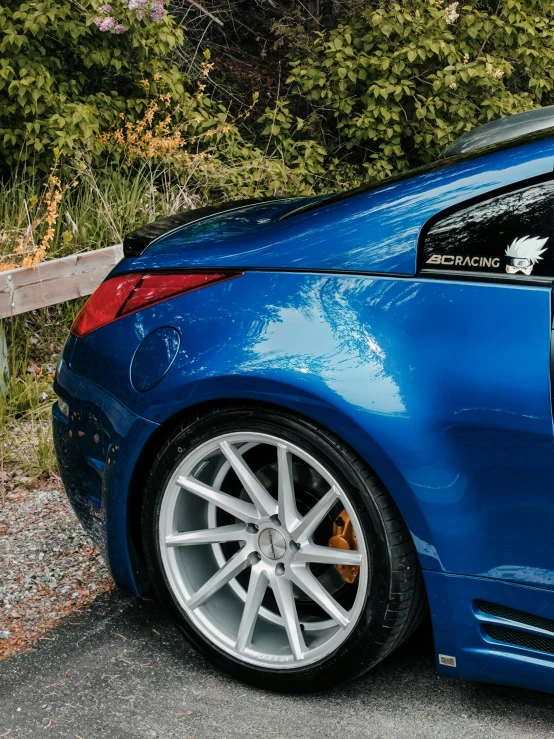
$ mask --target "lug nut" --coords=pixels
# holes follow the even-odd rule
[[[285,574],[285,565],[282,563],[280,563],[276,565],[275,572],[277,576],[281,576]]]
[[[247,533],[252,534],[254,534],[258,532],[258,526],[255,524],[251,523],[249,524],[248,524],[246,529]]]

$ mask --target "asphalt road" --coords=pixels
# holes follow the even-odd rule
[[[35,651],[0,663],[0,737],[14,739],[21,737],[67,737],[74,739],[172,738],[221,739],[240,737],[269,737],[273,739],[310,739],[318,737],[410,739],[414,737],[441,737],[451,739],[466,737],[539,738],[554,736],[554,697],[527,691],[450,680],[435,673],[429,629],[425,629],[368,676],[330,693],[305,696],[276,695],[244,686],[216,672],[186,644],[154,603],[135,601],[113,591],[97,600],[87,612],[40,640]]]

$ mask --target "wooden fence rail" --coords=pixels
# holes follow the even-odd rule
[[[0,273],[0,318],[4,318],[91,294],[123,256],[122,244],[40,263],[37,268],[19,268]]]
[[[123,247],[118,245],[40,263],[36,268],[18,268],[0,273],[0,319],[12,316],[91,294],[100,284],[111,270],[123,258]],[[4,322],[0,320],[0,393],[5,394],[7,389],[6,380],[9,375],[6,336]]]

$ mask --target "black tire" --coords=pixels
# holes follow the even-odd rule
[[[147,480],[142,512],[143,544],[150,576],[157,596],[188,641],[203,655],[220,668],[238,679],[264,689],[298,693],[322,690],[361,675],[375,666],[402,643],[417,627],[426,613],[426,600],[422,577],[413,541],[394,501],[376,476],[353,450],[335,435],[311,421],[281,409],[251,404],[206,410],[188,419],[177,428],[159,451]],[[209,642],[194,626],[173,599],[162,568],[157,533],[159,511],[164,490],[175,468],[187,453],[212,437],[236,431],[263,432],[278,436],[305,449],[323,464],[340,483],[347,494],[366,532],[372,571],[362,612],[357,624],[345,642],[323,661],[303,668],[282,670],[262,668],[243,663]]]

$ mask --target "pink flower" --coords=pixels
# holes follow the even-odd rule
[[[107,15],[111,12],[112,8],[112,6],[108,4],[104,4],[106,5],[102,5],[99,9],[99,13],[104,14],[102,15]]]
[[[149,0],[129,0],[128,5],[129,10],[136,10],[145,5],[148,1]]]
[[[153,0],[152,5],[151,13],[151,17],[152,21],[159,21],[163,19],[165,15],[165,9],[163,0]]]
[[[97,24],[100,31],[103,32],[111,31],[115,27],[117,23],[114,17],[107,17],[102,20],[100,24]]]
[[[103,23],[104,19],[105,18],[98,17],[94,19],[94,23],[98,28]]]
[[[113,33],[118,35],[126,32],[127,28],[121,24],[117,24],[112,30]]]

